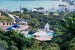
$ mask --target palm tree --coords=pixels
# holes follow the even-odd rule
[[[74,38],[75,34],[75,15],[73,15],[73,16],[66,19],[60,20],[60,22],[59,22],[61,26],[61,28],[64,32],[64,34],[69,36],[70,40],[72,38]]]
[[[56,36],[45,46],[47,46],[53,42],[53,43],[57,43],[60,47],[60,50],[73,50],[75,45],[74,40],[75,42],[75,15],[72,15],[71,17],[61,20],[59,20],[60,28],[61,29],[63,34],[58,36]],[[44,50],[44,49],[43,48],[43,50]]]
[[[31,27],[36,28],[39,26],[39,21],[37,19],[33,18],[27,23],[31,26]]]

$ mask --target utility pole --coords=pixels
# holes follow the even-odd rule
[[[18,18],[17,16],[18,23],[17,21],[17,25],[21,20],[19,19],[21,16],[21,4],[20,7],[19,14],[20,14]]]
[[[18,17],[21,17],[21,4],[20,7],[20,16]]]

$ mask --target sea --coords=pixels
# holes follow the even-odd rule
[[[22,8],[26,8],[31,9],[40,7],[44,7],[46,9],[53,8],[51,7],[56,7],[60,4],[68,4],[66,2],[56,1],[43,0],[34,0],[36,1],[32,0],[0,0],[0,9],[8,9],[10,11],[19,10],[20,8],[20,4]]]

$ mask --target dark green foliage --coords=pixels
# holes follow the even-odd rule
[[[29,25],[34,28],[38,27],[40,24],[38,20],[34,18],[32,19],[28,22],[28,26]]]
[[[74,48],[75,42],[74,44],[75,38],[74,40],[75,36],[75,17],[74,13],[71,17],[61,20],[60,19],[60,23],[59,21],[61,27],[60,28],[62,31],[63,35],[62,35],[60,40],[62,40],[61,43],[61,45],[58,40],[58,42],[60,46],[61,50],[74,50]],[[59,38],[60,38],[60,37],[59,36]],[[73,46],[72,47],[72,45],[73,45]]]
[[[28,9],[26,8],[22,8],[24,14],[27,14],[28,13]]]
[[[32,41],[32,39],[25,38],[25,36],[22,34],[12,30],[12,31],[7,31],[7,32],[5,32],[0,30],[0,39],[1,39],[0,43],[2,43],[3,46],[5,47],[7,50],[22,50],[23,47],[25,46],[25,47],[31,47],[31,46],[33,44],[34,41]],[[1,41],[3,41],[3,43]],[[3,44],[4,43],[4,44]]]
[[[31,27],[29,33],[29,34],[33,34],[34,33],[38,30],[38,25],[39,27],[40,23],[37,19],[33,18],[28,22],[28,25],[32,26]]]
[[[61,20],[59,20],[59,24],[60,26],[56,33],[57,33],[57,37],[56,34],[53,39],[46,45],[50,45],[49,44],[51,45],[52,41],[53,43],[57,43],[59,45],[60,49],[61,50],[75,50],[74,46],[75,48],[75,41],[74,43],[75,39],[75,17],[74,13],[71,17]]]
[[[38,29],[36,28],[30,28],[30,30],[28,34],[35,34],[33,33],[37,32]]]

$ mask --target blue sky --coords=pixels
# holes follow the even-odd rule
[[[18,0],[20,1],[16,0],[17,1],[11,0],[13,1],[9,0],[0,0],[0,9],[6,8],[11,10],[18,9],[19,9],[20,5],[23,7],[30,9],[37,7],[44,7],[46,9],[53,7],[55,7],[59,5],[60,4],[66,4],[61,2],[57,1],[49,1],[45,0],[45,1],[40,0],[34,1],[29,1],[23,0],[25,1],[21,0],[22,1]]]

